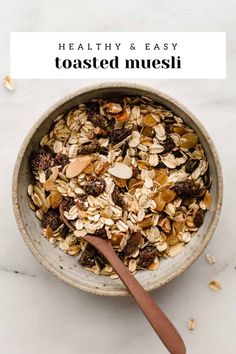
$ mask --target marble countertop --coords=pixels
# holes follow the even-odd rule
[[[227,31],[228,45],[228,80],[143,80],[138,82],[155,87],[171,95],[183,103],[198,116],[211,135],[218,149],[222,164],[225,184],[223,209],[217,229],[206,251],[216,257],[216,265],[210,265],[206,262],[204,254],[182,275],[161,289],[152,292],[152,296],[173,321],[183,336],[190,354],[234,354],[236,350],[236,300],[236,239],[235,234],[236,224],[235,211],[236,199],[235,187],[236,175],[235,146],[236,116],[235,118],[236,100],[235,82],[236,78],[235,2],[229,1],[224,3],[220,0],[175,2],[171,0],[157,2],[153,0],[143,1],[126,1],[120,0],[118,5],[106,0],[96,4],[93,0],[77,1],[66,2],[59,0],[50,2],[50,7],[41,1],[17,0],[4,3],[4,9],[0,15],[0,50],[1,54],[0,65],[1,79],[9,72],[9,31],[160,31]],[[0,159],[1,163],[0,184],[0,224],[1,236],[0,261],[0,353],[5,354],[71,354],[78,353],[97,354],[112,353],[163,354],[167,352],[131,298],[109,298],[89,295],[60,282],[45,270],[34,258],[23,241],[16,225],[11,204],[11,181],[15,159],[20,146],[28,130],[44,111],[64,95],[86,85],[95,84],[96,80],[18,80],[15,92],[10,92],[0,84]],[[214,293],[208,286],[208,282],[213,279],[218,280],[222,285],[222,290]],[[186,325],[190,317],[196,319],[196,329],[191,332]]]

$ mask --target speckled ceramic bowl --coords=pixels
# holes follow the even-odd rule
[[[158,271],[141,271],[137,273],[136,277],[146,290],[151,290],[160,287],[176,277],[189,267],[203,251],[211,238],[217,224],[221,208],[223,191],[221,167],[215,147],[211,139],[205,129],[192,113],[173,99],[155,89],[127,83],[107,83],[82,89],[66,97],[49,109],[35,124],[25,139],[19,153],[16,163],[13,181],[13,201],[16,219],[23,238],[33,254],[44,267],[60,279],[73,286],[92,293],[102,295],[127,295],[127,290],[119,279],[113,280],[105,276],[99,276],[87,271],[78,264],[77,258],[65,254],[58,248],[54,248],[41,234],[41,226],[39,221],[28,205],[27,187],[31,180],[31,175],[29,167],[29,158],[33,150],[37,149],[40,140],[50,128],[55,117],[81,103],[97,97],[104,97],[108,95],[144,95],[165,106],[174,112],[196,131],[205,150],[210,166],[210,172],[213,179],[211,190],[213,201],[211,209],[206,215],[204,223],[191,241],[180,254],[173,258],[161,261]],[[58,258],[62,256],[62,262]]]

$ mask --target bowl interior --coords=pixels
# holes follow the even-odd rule
[[[179,116],[190,126],[196,131],[205,150],[210,167],[210,172],[213,180],[211,190],[213,199],[211,209],[206,215],[204,223],[200,228],[198,232],[180,254],[173,258],[161,261],[158,271],[140,271],[135,275],[147,291],[159,287],[175,277],[187,268],[201,253],[209,241],[213,232],[217,222],[221,204],[222,192],[222,180],[219,162],[215,150],[214,146],[205,130],[192,114],[173,100],[163,94],[150,89],[139,87],[135,85],[114,85],[108,84],[106,85],[88,89],[77,93],[64,100],[46,112],[31,130],[24,143],[18,156],[14,175],[13,188],[13,200],[17,221],[24,239],[37,259],[49,270],[61,279],[74,286],[93,293],[105,295],[125,295],[127,291],[119,279],[113,280],[105,276],[98,276],[86,270],[78,264],[78,257],[72,257],[63,253],[58,247],[54,248],[47,240],[42,237],[40,221],[36,217],[34,213],[28,206],[29,200],[27,194],[27,187],[31,180],[31,173],[29,167],[29,159],[32,152],[38,148],[39,141],[50,128],[54,120],[58,115],[67,111],[81,103],[97,97],[101,97],[121,95],[144,95],[165,106],[173,111]]]

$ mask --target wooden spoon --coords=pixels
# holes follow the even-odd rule
[[[120,278],[140,308],[155,331],[171,354],[186,354],[186,349],[184,343],[179,333],[171,322],[141,285],[124,265],[116,254],[109,240],[90,235],[83,236],[83,238],[100,252],[103,254]],[[62,221],[74,232],[75,228],[65,217],[62,203],[59,208]]]

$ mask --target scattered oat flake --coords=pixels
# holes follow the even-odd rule
[[[215,280],[213,280],[209,282],[209,286],[212,290],[217,291],[221,290],[222,288],[221,284],[217,281]]]
[[[10,76],[6,76],[3,81],[4,86],[9,90],[12,91],[15,89],[15,84],[11,78]]]
[[[196,327],[196,321],[194,319],[190,319],[188,322],[188,326],[189,330],[193,331]]]
[[[216,262],[215,257],[211,255],[207,254],[206,253],[205,257],[209,264],[215,264]]]

